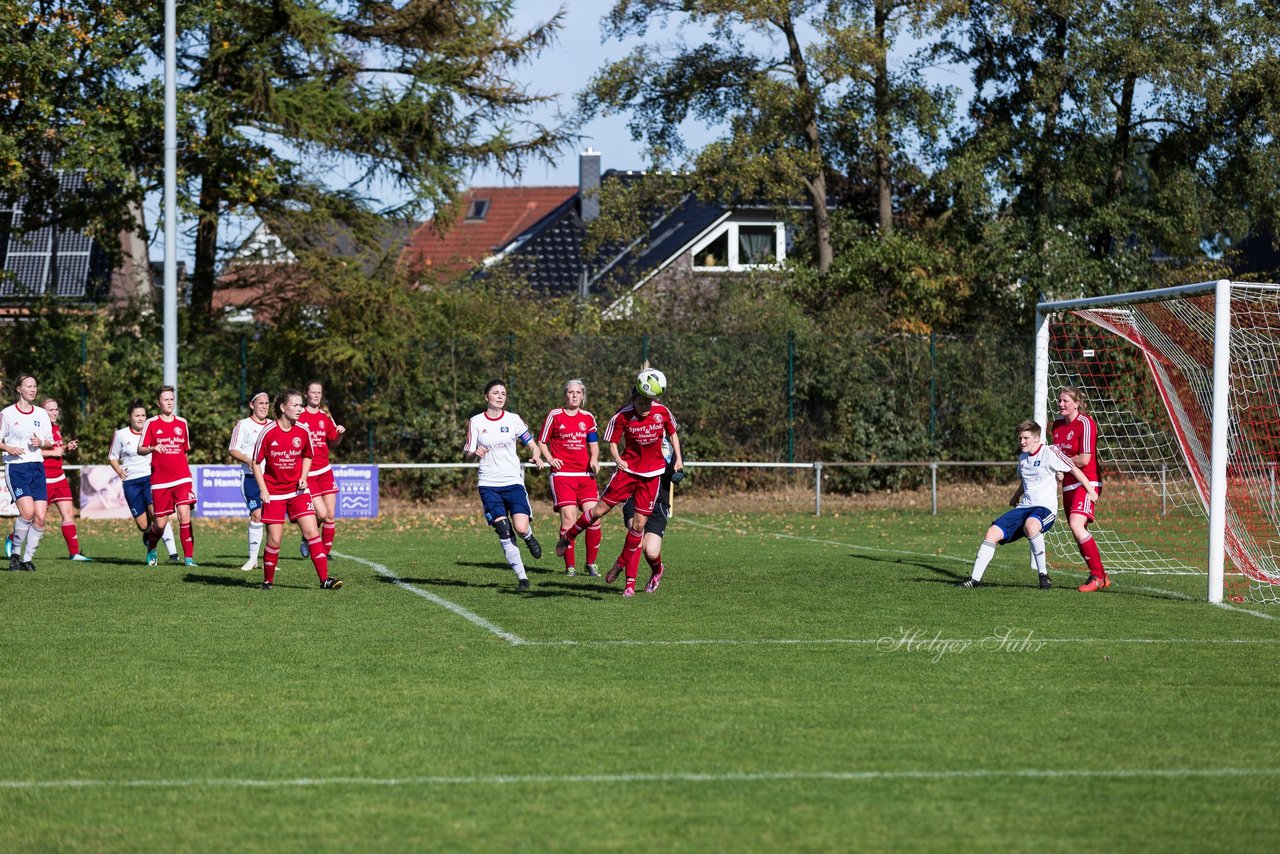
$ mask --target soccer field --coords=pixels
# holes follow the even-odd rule
[[[1056,572],[1054,590],[1037,590],[1023,543],[1000,551],[979,591],[958,590],[991,514],[869,511],[848,516],[679,515],[667,530],[667,574],[659,592],[626,600],[600,579],[563,577],[551,552],[553,525],[542,515],[543,560],[530,562],[533,590],[518,594],[492,533],[475,519],[397,519],[340,525],[332,572],[348,583],[337,592],[321,591],[291,532],[274,591],[257,591],[260,573],[243,573],[243,526],[196,524],[198,568],[140,566],[137,536],[122,524],[82,524],[81,539],[94,564],[72,564],[53,530],[40,548],[37,573],[0,573],[5,652],[0,687],[0,850],[626,849],[1059,850],[1272,850],[1280,811],[1280,765],[1272,732],[1280,679],[1280,610],[1266,606],[1213,607],[1204,602],[1204,578],[1119,575],[1106,594],[1078,595],[1079,574]],[[620,521],[609,518],[601,558],[606,567],[620,546]]]

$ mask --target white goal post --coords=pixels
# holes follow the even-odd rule
[[[1037,305],[1034,417],[1047,431],[1057,413],[1057,389],[1067,386],[1078,388],[1099,424],[1098,454],[1104,491],[1094,532],[1110,571],[1168,574],[1206,573],[1208,601],[1222,602],[1228,557],[1231,561],[1231,600],[1280,601],[1280,516],[1277,512],[1277,470],[1280,466],[1280,285],[1217,281],[1111,296],[1044,302]],[[1068,527],[1053,531],[1056,557],[1075,551]]]

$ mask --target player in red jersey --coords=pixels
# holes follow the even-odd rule
[[[49,504],[56,507],[61,517],[61,530],[67,544],[70,560],[88,562],[92,559],[82,553],[79,546],[72,493],[63,466],[65,453],[77,450],[78,442],[74,439],[64,440],[59,423],[60,412],[58,401],[48,397],[41,405],[48,414],[53,435],[53,449],[43,450],[45,474]]]
[[[587,392],[581,379],[571,379],[564,384],[564,406],[550,411],[544,421],[538,443],[552,470],[549,476],[554,509],[561,514],[560,534],[562,538],[583,512],[589,512],[600,499],[596,477],[599,467],[599,449],[597,425],[592,413],[581,408]],[[601,527],[598,522],[587,527],[585,536],[587,549],[585,573],[590,576],[600,576],[596,563],[601,539]],[[563,557],[567,576],[575,576],[574,548],[571,542]]]
[[[344,582],[329,577],[327,551],[324,546],[316,522],[312,498],[308,490],[308,480],[313,454],[309,431],[297,422],[303,408],[301,392],[287,388],[275,397],[276,421],[265,429],[259,438],[253,456],[253,473],[264,501],[263,521],[266,526],[266,541],[262,589],[270,591],[273,587],[285,520],[297,522],[309,547],[309,555],[324,589],[338,589]]]
[[[298,416],[297,423],[309,431],[313,454],[308,484],[316,515],[319,520],[322,540],[326,554],[331,553],[336,529],[336,518],[338,489],[329,460],[329,450],[340,443],[345,432],[345,427],[334,422],[330,414],[323,410],[324,390],[321,381],[312,381],[306,385],[305,407]],[[304,557],[308,554],[309,545],[305,541],[300,549]]]
[[[590,512],[584,513],[563,535],[557,545],[557,555],[563,556],[578,534],[629,498],[634,498],[635,513],[628,528],[622,553],[606,577],[606,582],[613,583],[620,569],[626,569],[626,583],[623,596],[634,596],[641,544],[645,526],[655,507],[659,485],[668,463],[663,457],[662,438],[667,436],[672,449],[672,467],[675,472],[683,471],[683,462],[675,419],[667,407],[641,391],[641,382],[650,371],[646,369],[638,378],[630,403],[620,409],[609,421],[603,437],[617,466],[601,500]],[[617,451],[619,442],[624,443],[622,452]],[[660,384],[665,387],[665,377]]]
[[[186,420],[175,414],[176,394],[173,386],[165,385],[158,392],[156,402],[160,413],[146,421],[138,447],[139,455],[151,455],[151,486],[155,520],[144,536],[144,542],[149,552],[154,549],[170,516],[177,514],[179,522],[179,535],[186,565],[195,567],[192,512],[196,499],[188,457],[190,449],[190,431]]]
[[[1096,421],[1085,412],[1086,404],[1079,389],[1068,386],[1060,389],[1058,396],[1059,418],[1055,420],[1052,430],[1053,444],[1066,454],[1082,471],[1097,492],[1101,492],[1100,471],[1097,455],[1098,430]],[[1096,541],[1088,529],[1095,517],[1095,501],[1089,498],[1081,484],[1064,480],[1062,488],[1064,508],[1067,512],[1069,525],[1090,573],[1090,578],[1077,589],[1081,592],[1094,592],[1108,588],[1111,583],[1103,564]]]

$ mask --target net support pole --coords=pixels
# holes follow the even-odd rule
[[[1046,415],[1048,408],[1048,394],[1050,327],[1050,315],[1037,307],[1036,316],[1034,383],[1034,407],[1033,418],[1043,431],[1047,430]]]
[[[1208,602],[1219,603],[1223,600],[1225,553],[1226,502],[1229,408],[1231,314],[1231,283],[1225,279],[1216,283],[1215,296],[1213,384],[1209,524],[1208,577]]]

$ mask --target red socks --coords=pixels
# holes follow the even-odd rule
[[[327,569],[328,559],[322,537],[307,540],[309,548],[311,560],[321,583],[325,582],[328,577],[328,573]]]
[[[194,555],[194,542],[191,522],[184,524],[180,524],[180,538],[185,558],[192,559]]]
[[[323,543],[325,554],[328,555],[332,550],[332,545],[336,531],[336,523],[323,523],[321,527],[321,539]]]
[[[263,564],[264,568],[264,582],[271,584],[274,582],[274,577],[280,552],[279,548],[274,548],[267,544],[265,548]]]
[[[69,555],[73,557],[80,552],[78,540],[77,529],[74,522],[62,524],[61,530],[68,547]]]
[[[1105,571],[1098,547],[1094,538],[1090,538],[1078,544],[1079,551],[1090,571],[1092,577],[1102,578],[1105,577]]]
[[[601,524],[597,521],[586,528],[585,539],[587,552],[586,555],[588,564],[594,564],[597,562],[602,536]]]
[[[628,527],[623,550],[618,560],[624,564],[627,582],[633,585],[638,574],[640,547],[644,532],[636,532]]]
[[[575,565],[575,553],[574,544],[571,539],[564,555],[564,565],[566,569],[572,569]],[[560,538],[565,540],[569,529],[564,527],[560,527]]]

